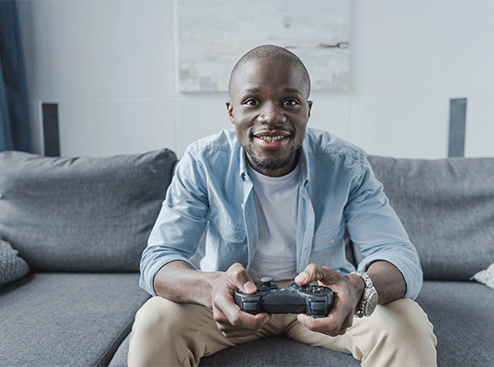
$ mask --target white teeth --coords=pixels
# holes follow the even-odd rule
[[[282,140],[285,137],[283,136],[259,136],[259,138],[265,141],[269,142],[273,142]]]

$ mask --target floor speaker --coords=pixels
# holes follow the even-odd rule
[[[464,157],[465,143],[466,119],[467,98],[462,98],[460,99],[450,99],[450,117],[449,136],[448,157]]]
[[[43,126],[44,146],[44,152],[45,156],[49,156],[54,157],[60,156],[59,130],[58,113],[58,104],[54,103],[41,103],[42,115]]]

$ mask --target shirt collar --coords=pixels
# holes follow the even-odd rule
[[[241,179],[245,180],[246,177],[248,177],[248,173],[247,166],[248,162],[247,161],[245,152],[242,146],[241,147],[239,143],[240,164],[240,169],[239,174]]]
[[[311,176],[310,171],[311,164],[310,163],[310,157],[312,152],[309,144],[307,135],[306,135],[302,144],[299,160],[300,170],[300,182],[304,184],[304,185],[308,183]]]

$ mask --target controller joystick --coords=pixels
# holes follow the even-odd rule
[[[323,286],[307,285],[301,286],[295,283],[291,283],[287,288],[278,288],[271,277],[263,277],[257,287],[257,292],[250,294],[244,294],[240,290],[236,290],[234,296],[235,303],[244,311],[253,314],[264,312],[271,314],[294,313],[305,313],[314,317],[324,317],[328,315],[332,308],[333,304],[333,293],[331,289]]]
[[[257,286],[258,291],[265,291],[275,289],[279,288],[278,287],[274,282],[273,284],[273,278],[271,277],[264,277],[260,279],[262,281]]]

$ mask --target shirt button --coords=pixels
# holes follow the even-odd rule
[[[224,232],[223,227],[222,229],[221,227],[220,232],[223,236]]]
[[[244,204],[242,202],[241,207],[243,210],[244,208]]]
[[[330,241],[331,244],[334,244],[335,242],[335,238],[332,238]]]

